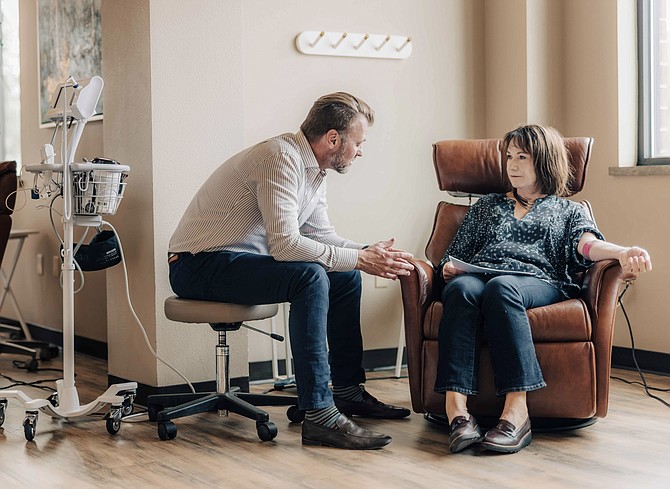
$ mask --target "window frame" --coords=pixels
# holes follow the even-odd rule
[[[653,71],[656,66],[653,62],[654,50],[654,26],[652,25],[654,0],[637,0],[637,40],[638,64],[638,165],[642,166],[649,165],[670,165],[670,156],[652,157],[653,146],[654,113],[653,109],[654,81],[655,72]]]

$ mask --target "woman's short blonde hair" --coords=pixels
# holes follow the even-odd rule
[[[521,126],[509,132],[504,136],[502,144],[502,155],[506,156],[509,146],[513,143],[519,148],[526,152],[533,158],[537,178],[538,190],[542,194],[565,196],[569,194],[568,186],[572,175],[572,170],[569,163],[567,150],[565,146],[564,139],[560,132],[553,128],[530,124]]]

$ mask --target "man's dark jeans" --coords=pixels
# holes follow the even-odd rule
[[[331,378],[335,386],[357,385],[366,381],[362,365],[362,340],[360,324],[361,277],[359,271],[343,272],[327,272],[320,264],[300,262],[280,262],[267,255],[224,251],[198,254],[181,253],[178,260],[170,264],[170,282],[173,290],[179,297],[251,305],[290,302],[289,329],[300,409],[318,409],[334,405],[328,383]]]
[[[436,392],[454,391],[469,395],[478,394],[478,363],[482,331],[485,336],[490,349],[497,395],[501,396],[513,391],[532,391],[546,386],[536,356],[526,309],[552,304],[564,299],[560,291],[546,282],[534,277],[518,275],[505,275],[495,276],[480,274],[463,274],[449,280],[443,291],[442,300],[444,308],[439,333],[439,346],[438,369],[435,387]]]

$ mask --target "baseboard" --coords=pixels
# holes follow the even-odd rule
[[[371,371],[395,367],[396,362],[397,348],[369,350],[363,352],[363,368],[367,371]],[[255,382],[273,379],[272,365],[271,361],[263,361],[261,362],[251,362],[249,365],[249,378],[251,382]],[[286,364],[285,360],[278,360],[278,374],[282,376],[286,375]],[[406,357],[403,353],[402,365],[406,365]]]
[[[159,387],[152,386],[138,382],[138,386],[135,401],[135,403],[141,406],[147,406],[147,399],[149,395],[160,394],[186,393],[191,392],[187,384],[181,384]],[[216,381],[193,382],[193,386],[196,392],[216,392]],[[249,392],[249,377],[234,378],[229,380],[232,387],[237,387],[243,392]],[[108,385],[135,381],[131,379],[126,379],[112,375],[108,375]]]
[[[106,360],[108,359],[107,346],[106,342],[95,340],[80,336],[75,334],[74,341],[74,351],[80,353],[96,358]],[[63,335],[62,331],[53,329],[49,327],[32,323],[26,323],[31,334],[34,340],[47,342],[60,347],[63,347]],[[20,323],[16,320],[10,318],[0,317],[0,323],[6,324],[13,326],[20,327]]]
[[[650,351],[635,349],[635,358],[641,370],[645,372],[654,373],[662,375],[670,375],[670,354],[666,353]],[[612,350],[612,367],[619,368],[636,370],[635,363],[633,357],[632,349],[623,347],[614,346]]]
[[[366,350],[363,354],[363,368],[368,371],[394,367],[396,363],[397,348]],[[75,351],[95,358],[108,360],[107,343],[79,336],[75,334],[74,345]],[[35,340],[50,342],[62,348],[63,342],[63,335],[61,331],[33,323],[27,323],[29,330]],[[248,381],[255,382],[265,380],[272,380],[272,361],[250,362]],[[20,322],[10,318],[0,317],[0,322],[14,326],[20,327]],[[286,375],[285,360],[278,360],[279,375]],[[404,353],[402,363],[406,365],[406,357]]]
[[[635,349],[635,357],[642,371],[664,375],[670,375],[670,354],[666,353]],[[389,348],[364,351],[363,358],[363,366],[366,371],[371,371],[395,367],[397,348]],[[266,380],[272,380],[273,376],[271,361],[249,363],[249,377],[245,377],[231,380],[231,385],[239,387],[244,391],[248,391],[249,382],[256,382]],[[107,343],[75,335],[75,351],[95,358],[108,360]],[[63,332],[45,326],[32,323],[27,323],[34,340],[45,341],[62,347],[63,341]],[[636,370],[631,348],[614,346],[612,350],[612,367]],[[158,388],[144,385],[138,392],[143,392],[145,401],[148,394],[159,393],[187,392],[189,387],[185,384]],[[198,383],[198,390],[215,390],[215,381]],[[19,322],[10,318],[0,317],[0,323],[21,327]],[[285,360],[278,360],[278,367],[279,375],[286,375]],[[125,380],[109,376],[110,383],[125,382]],[[402,364],[406,365],[406,351],[403,355]]]
[[[248,392],[250,383],[273,379],[271,360],[262,362],[253,362],[249,364],[249,377],[238,377],[230,380],[231,386],[238,387],[243,392]],[[366,371],[370,371],[391,368],[395,366],[397,348],[364,351],[363,356],[363,366]],[[166,394],[190,392],[187,384],[181,384],[159,387],[138,383],[136,401],[137,405],[146,406],[148,395],[159,394]],[[216,390],[216,381],[205,381],[192,384],[197,392],[212,392]],[[108,385],[132,381],[114,375],[108,375]],[[278,375],[286,375],[286,365],[285,360],[278,360]]]

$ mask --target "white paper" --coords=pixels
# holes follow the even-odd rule
[[[533,274],[529,272],[508,270],[501,270],[478,266],[476,265],[470,264],[453,257],[450,257],[451,264],[457,269],[469,273],[480,273],[503,274],[523,275],[532,276]]]

